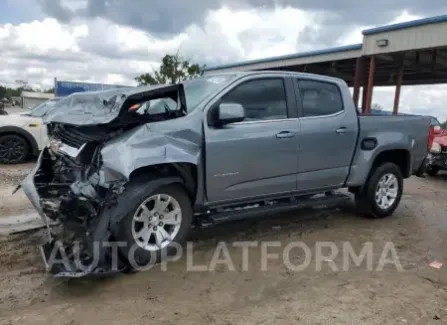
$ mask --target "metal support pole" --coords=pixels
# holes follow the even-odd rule
[[[363,57],[359,57],[356,61],[356,67],[354,79],[354,83],[353,100],[356,107],[360,106],[359,105],[359,95],[361,83],[361,81],[363,77]]]
[[[366,105],[363,112],[366,114],[370,114],[372,101],[373,93],[374,80],[375,68],[375,57],[371,55],[370,60],[370,64],[368,80],[368,84],[366,101]]]
[[[364,112],[366,106],[367,90],[367,80],[365,79],[363,80],[362,91],[362,112]]]
[[[398,114],[398,110],[400,98],[400,94],[402,81],[403,75],[404,65],[402,64],[398,71],[397,76],[395,92],[394,103],[393,110],[393,114],[396,115]]]

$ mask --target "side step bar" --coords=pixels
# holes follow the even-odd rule
[[[199,226],[204,228],[215,225],[238,220],[253,218],[290,211],[309,208],[333,208],[347,203],[351,201],[351,196],[341,193],[332,193],[328,195],[321,195],[309,197],[294,197],[289,199],[288,202],[284,200],[272,202],[262,202],[256,207],[246,208],[240,207],[230,211],[217,211],[207,214],[199,216]]]

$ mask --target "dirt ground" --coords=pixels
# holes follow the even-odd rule
[[[16,215],[25,214],[33,210],[32,205],[21,190],[12,195],[12,193],[17,186],[26,175],[30,171],[34,164],[30,161],[29,163],[12,166],[0,164],[0,217],[3,216]]]
[[[40,231],[0,238],[0,324],[71,324],[196,324],[447,324],[447,272],[445,266],[438,270],[427,265],[434,259],[447,264],[447,176],[441,175],[435,178],[411,179],[406,181],[403,201],[393,217],[379,220],[366,219],[356,215],[351,206],[328,211],[300,211],[253,221],[239,222],[213,228],[203,233],[193,233],[191,240],[194,244],[193,265],[209,265],[218,242],[225,241],[236,270],[230,271],[224,266],[212,271],[186,271],[187,257],[168,264],[166,272],[157,267],[145,272],[98,280],[55,280],[46,275],[36,246],[43,239]],[[357,253],[365,243],[372,243],[374,248],[373,260],[374,270],[369,270],[366,262],[343,271],[343,253],[324,261],[321,271],[316,271],[316,255],[312,253],[310,266],[299,272],[288,269],[282,259],[268,260],[267,269],[263,272],[261,262],[262,251],[259,247],[250,249],[248,272],[242,269],[242,249],[230,245],[236,241],[280,241],[281,247],[269,247],[269,253],[282,253],[288,243],[298,241],[307,245],[313,251],[317,241],[332,241],[341,249],[344,242],[349,242]],[[20,192],[13,200],[5,189],[1,191],[0,217],[29,210],[31,206]],[[387,242],[392,242],[403,270],[399,271],[394,263],[389,263],[381,270],[376,270]],[[290,256],[293,263],[300,264],[305,257],[302,250],[292,250]],[[18,167],[18,175],[31,166]],[[13,186],[9,182],[4,188]]]

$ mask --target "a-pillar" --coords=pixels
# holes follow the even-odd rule
[[[374,83],[375,65],[375,57],[371,55],[370,59],[369,72],[368,79],[367,92],[366,97],[365,106],[363,109],[363,113],[368,114],[370,114],[372,101]]]

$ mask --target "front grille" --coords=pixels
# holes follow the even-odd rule
[[[72,147],[79,148],[86,142],[95,141],[99,141],[107,139],[108,134],[106,131],[98,127],[77,127],[66,125],[58,124],[53,127],[51,133],[52,137],[55,138]]]

